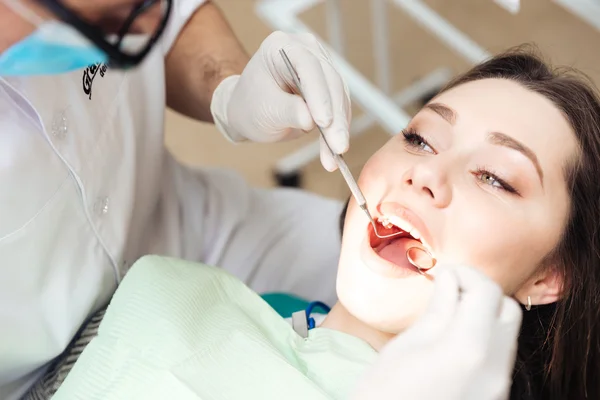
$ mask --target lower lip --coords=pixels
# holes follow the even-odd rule
[[[414,266],[407,262],[407,266],[399,266],[388,261],[379,256],[370,245],[369,234],[368,228],[366,228],[367,233],[361,244],[360,254],[363,261],[369,269],[378,274],[388,278],[404,278],[414,276],[423,276]],[[413,240],[416,246],[420,245],[419,241]]]

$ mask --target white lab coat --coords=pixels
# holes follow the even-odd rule
[[[342,205],[337,202],[290,190],[270,191],[250,188],[237,174],[218,170],[193,170],[176,163],[163,146],[165,96],[164,58],[184,24],[204,0],[175,0],[172,19],[160,44],[138,69],[124,73],[102,67],[50,77],[0,79],[0,399],[12,400],[21,396],[45,371],[49,362],[63,351],[82,323],[94,312],[107,303],[129,266],[143,254],[162,254],[201,261],[228,269],[258,291],[289,291],[312,299],[333,302],[339,243],[337,220]]]

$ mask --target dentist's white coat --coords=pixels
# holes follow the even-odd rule
[[[252,190],[239,176],[221,171],[193,171],[177,164],[165,150],[163,140],[165,98],[164,58],[184,24],[204,0],[175,0],[172,18],[162,41],[140,68],[126,73],[104,69],[81,71],[59,76],[18,79],[0,79],[0,398],[10,400],[20,397],[44,372],[49,362],[63,351],[85,319],[108,301],[128,267],[141,255],[152,253],[203,261],[228,269],[258,291],[290,291],[309,298],[332,303],[335,297],[334,285],[339,247],[337,220],[341,207],[340,203],[289,190],[272,191]]]

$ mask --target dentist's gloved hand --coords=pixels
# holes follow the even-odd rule
[[[376,363],[362,378],[352,400],[365,400],[369,399],[386,400],[398,399],[407,400],[499,400],[508,398],[516,355],[517,339],[523,312],[514,300],[505,296],[497,285],[479,272],[467,267],[443,267],[435,277],[435,289],[428,311],[410,328],[395,338],[384,347]]]
[[[333,66],[327,52],[312,35],[304,34],[294,35],[281,32],[273,32],[263,43],[251,59],[241,75],[231,76],[222,81],[215,91],[211,105],[211,111],[216,125],[223,134],[234,142],[249,140],[257,142],[274,142],[296,138],[315,128],[315,122],[322,128],[334,152],[341,154],[347,151],[349,144],[349,126],[351,118],[351,104],[348,90],[342,78]],[[284,49],[299,76],[306,102],[298,95],[291,75],[278,51]],[[331,171],[335,170],[336,166],[324,142],[321,139],[321,160],[325,168]]]

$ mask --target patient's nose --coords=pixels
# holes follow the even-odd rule
[[[424,162],[416,165],[406,171],[403,177],[403,184],[416,191],[419,196],[429,201],[435,206],[441,208],[445,207],[450,203],[452,196],[451,186],[448,181],[448,175],[443,169],[441,165],[436,165],[432,162]]]

